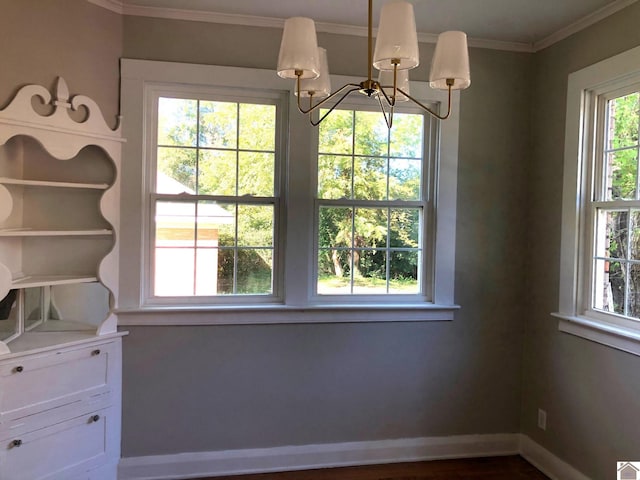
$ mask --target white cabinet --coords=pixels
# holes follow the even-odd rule
[[[4,480],[45,480],[80,478],[95,480],[115,480],[119,453],[120,434],[121,362],[121,340],[118,334],[102,336],[91,342],[85,341],[59,348],[48,347],[35,352],[0,357],[0,477]]]
[[[122,140],[119,129],[110,129],[93,99],[79,95],[70,98],[66,82],[59,78],[53,96],[44,87],[33,85],[22,87],[8,106],[0,112],[0,479],[5,480],[115,480],[120,451],[121,391],[121,334],[117,332],[116,320],[119,207],[119,176]]]

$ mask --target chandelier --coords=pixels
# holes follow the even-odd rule
[[[394,108],[397,102],[411,101],[438,119],[445,120],[450,116],[452,90],[466,89],[471,84],[466,33],[456,31],[447,31],[439,35],[432,60],[429,82],[431,88],[448,91],[448,104],[446,113],[441,114],[429,108],[410,95],[408,71],[419,65],[419,53],[413,5],[405,1],[393,1],[382,6],[376,43],[373,51],[372,0],[368,1],[368,56],[367,60],[368,74],[367,79],[359,83],[348,83],[332,93],[326,51],[318,46],[315,25],[312,19],[303,17],[288,18],[285,22],[278,60],[277,73],[282,78],[295,79],[295,91],[298,109],[302,114],[308,114],[311,125],[318,126],[350,93],[357,92],[377,100],[388,128],[392,128]],[[330,105],[327,112],[317,120],[312,119],[312,112],[324,105]],[[374,80],[372,76],[373,67],[380,71],[378,79]],[[303,107],[301,97],[308,97],[308,107]]]

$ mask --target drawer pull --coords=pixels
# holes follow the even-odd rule
[[[24,367],[22,366],[18,366],[13,370],[17,373],[20,373],[24,371]]]
[[[22,444],[22,440],[18,439],[14,440],[10,444],[12,448],[21,446]]]
[[[100,417],[99,415],[93,415],[92,417],[91,415],[90,422],[95,422],[99,421]]]
[[[100,349],[97,349],[92,351],[91,355],[94,356],[100,355],[101,351]]]

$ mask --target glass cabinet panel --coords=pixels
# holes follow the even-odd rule
[[[19,315],[18,290],[12,289],[0,302],[0,341],[7,341],[17,334],[19,333]]]

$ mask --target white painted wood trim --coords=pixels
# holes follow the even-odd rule
[[[281,79],[270,70],[121,59],[123,112],[130,121],[124,125],[124,132],[130,140],[125,146],[124,157],[144,159],[146,147],[145,138],[144,102],[149,89],[184,84],[208,86],[214,77],[217,86],[232,86],[250,89],[258,86],[280,92],[288,92],[290,115],[298,115],[292,91],[293,82]],[[366,311],[354,317],[353,310],[342,316],[343,321],[370,321],[451,320],[457,307],[454,303],[455,229],[456,189],[460,99],[457,90],[454,94],[450,119],[440,125],[440,159],[437,194],[436,243],[434,304],[420,303],[420,311],[408,303],[387,304],[396,316],[387,311],[381,319],[381,310],[363,309],[361,303],[355,306]],[[121,288],[124,293],[120,298],[121,325],[138,325],[142,317],[126,320],[127,313],[134,313],[161,305],[159,301],[147,301],[147,293],[138,280],[140,273],[149,271],[144,228],[148,228],[148,218],[134,218],[133,214],[123,217],[123,223],[130,225],[121,232],[128,238],[123,242]],[[191,314],[191,319],[199,324],[239,322],[258,323],[287,323],[304,313],[304,321],[336,321],[336,313],[347,312],[349,306],[324,304],[316,306],[299,292],[299,298],[286,297],[287,305],[273,305],[265,316],[264,308],[254,304],[251,308],[226,312],[216,308],[216,320],[205,320],[200,309],[200,320]],[[148,212],[147,197],[139,194],[138,188],[146,188],[145,180],[149,172],[134,162],[125,162],[122,175],[132,186],[134,182],[141,187],[124,188],[122,203],[127,204],[132,212]],[[424,103],[444,103],[447,99],[446,92],[430,89],[426,82],[411,82],[412,95]],[[157,315],[154,319],[147,315],[148,324],[176,324],[176,315]],[[290,148],[303,149],[309,147],[303,143],[308,137],[303,134],[290,139]],[[361,78],[332,76],[332,82],[336,85],[360,82]],[[259,311],[260,320],[246,318],[254,311]],[[304,122],[290,122],[298,126]]]
[[[228,14],[215,12],[168,8],[163,8],[122,4],[122,11],[123,15],[140,16],[177,20],[206,22],[211,23],[225,24],[283,29],[285,19],[278,18],[236,14]],[[469,38],[468,43],[471,47],[524,52],[533,52],[531,43],[512,42],[475,38]],[[368,27],[320,22],[316,22],[316,32],[323,33],[368,37]],[[418,41],[422,43],[436,43],[438,34],[418,32]],[[115,0],[87,0],[115,11],[104,3],[112,4]],[[378,29],[374,28],[374,37]]]
[[[553,480],[591,480],[587,476],[534,441],[525,434],[488,434],[441,437],[428,437],[391,440],[342,443],[204,452],[193,452],[165,455],[122,458],[118,468],[118,480],[152,480],[197,478],[204,476],[218,476],[350,466],[461,458],[520,455]]]
[[[257,325],[296,323],[356,323],[395,322],[453,321],[457,306],[422,306],[413,308],[405,306],[376,305],[340,307],[316,307],[304,308],[281,305],[257,305],[251,306],[232,306],[219,308],[208,306],[162,307],[163,306],[146,307],[138,309],[121,309],[117,311],[119,326],[196,325]]]
[[[124,13],[124,3],[120,0],[87,0],[88,2],[112,11],[121,15]]]
[[[588,157],[583,136],[588,127],[585,123],[589,113],[589,103],[596,96],[616,89],[640,78],[640,46],[627,51],[570,74],[568,78],[567,96],[563,186],[561,243],[560,250],[559,311],[554,316],[561,318],[558,330],[634,354],[640,355],[640,326],[631,321],[619,325],[616,316],[590,312],[588,303],[582,299],[585,279],[584,266],[585,242],[581,231],[588,197],[587,184]]]
[[[578,20],[563,28],[543,39],[534,43],[531,49],[535,52],[542,50],[578,32],[587,28],[629,6],[638,0],[617,0]]]
[[[273,28],[283,28],[284,20],[279,18],[236,14],[227,14],[215,12],[168,8],[163,8],[133,5],[126,5],[120,0],[86,0],[91,3],[123,15],[140,16],[180,20]],[[639,0],[617,0],[607,5],[548,36],[534,43],[522,42],[513,42],[479,38],[469,38],[468,43],[470,47],[530,53],[534,53],[550,46],[602,20],[634,3]],[[317,32],[366,37],[368,33],[366,27],[317,22],[316,27]],[[418,33],[418,41],[422,43],[435,43],[437,39],[437,34],[431,33]]]
[[[575,468],[564,461],[525,435],[521,435],[520,446],[520,455],[553,480],[591,480]]]
[[[312,469],[319,468],[455,458],[514,455],[519,453],[519,434],[489,434],[403,439],[312,445],[206,452],[197,452],[168,455],[122,458],[119,467],[119,480],[184,479],[201,477]]]
[[[635,355],[640,356],[640,330],[635,330],[585,317],[572,317],[561,315],[556,313],[552,314],[560,319],[558,327],[560,331],[570,334]]]

